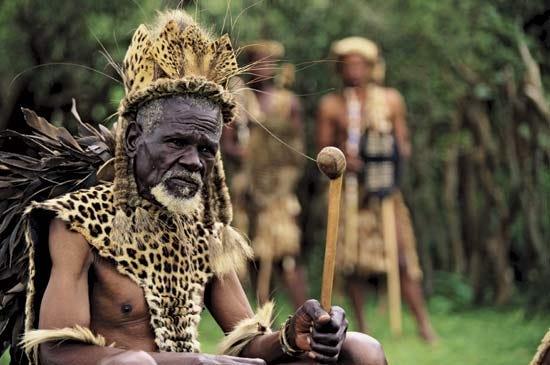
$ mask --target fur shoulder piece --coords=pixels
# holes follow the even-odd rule
[[[25,323],[26,330],[30,331],[36,328],[34,313],[38,313],[44,286],[42,279],[46,277],[48,268],[43,265],[46,245],[45,224],[54,216],[66,222],[69,229],[81,234],[99,255],[112,261],[119,273],[128,277],[143,289],[148,306],[156,343],[160,351],[198,352],[200,348],[197,339],[197,331],[203,304],[205,286],[215,274],[221,276],[233,269],[237,263],[250,254],[246,241],[235,231],[218,222],[212,226],[204,224],[204,210],[202,206],[190,216],[173,215],[166,210],[144,200],[134,209],[122,212],[114,208],[112,184],[108,183],[68,194],[62,197],[30,205],[26,212],[28,218],[29,264],[29,283],[27,287],[27,315]],[[124,235],[115,234],[120,228],[117,213],[126,214]]]
[[[213,272],[220,278],[234,269],[237,273],[244,272],[247,261],[253,257],[253,251],[246,237],[241,233],[237,231],[234,227],[217,223],[215,225],[217,234],[213,235],[210,245],[210,259]]]
[[[38,217],[32,217],[39,211],[47,211],[52,212],[54,216],[67,223],[69,229],[82,235],[88,243],[95,247],[101,253],[107,254],[112,246],[110,237],[112,228],[115,211],[113,203],[112,183],[105,183],[86,189],[79,190],[54,199],[47,200],[42,202],[33,202],[25,209],[25,214],[31,218],[41,219]]]

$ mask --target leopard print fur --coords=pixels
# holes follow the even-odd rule
[[[205,286],[213,275],[209,257],[209,243],[213,240],[221,240],[219,233],[206,229],[202,222],[200,210],[191,217],[184,217],[179,224],[164,210],[144,200],[140,206],[163,226],[155,232],[141,231],[135,227],[135,210],[126,212],[139,236],[136,242],[112,242],[111,235],[115,211],[113,200],[112,184],[103,184],[40,203],[33,203],[26,212],[31,222],[35,211],[48,211],[67,223],[70,230],[81,233],[99,255],[114,261],[119,272],[130,278],[142,288],[149,308],[151,325],[155,334],[155,342],[160,351],[199,352],[200,348],[197,339],[197,329],[202,309]],[[26,330],[34,329],[34,313],[38,311],[35,298],[35,269],[34,254],[36,234],[29,234],[30,264],[30,277],[27,292],[27,307]],[[135,244],[137,241],[150,243],[146,245]]]

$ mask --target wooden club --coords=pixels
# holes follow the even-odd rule
[[[328,214],[326,236],[326,241],[321,292],[321,305],[324,310],[329,312],[331,307],[331,300],[333,284],[335,262],[339,220],[340,200],[342,181],[342,177],[346,167],[346,160],[342,151],[335,147],[324,147],[317,156],[317,164],[320,170],[330,179],[328,207]]]

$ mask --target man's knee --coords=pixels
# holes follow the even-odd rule
[[[381,365],[386,365],[387,363],[383,349],[380,343],[374,338],[362,333],[356,332],[348,332],[343,348],[342,355],[342,363],[349,364]]]

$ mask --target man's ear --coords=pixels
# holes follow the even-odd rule
[[[143,133],[142,127],[136,121],[131,121],[125,131],[124,146],[128,156],[132,159],[135,155]]]

